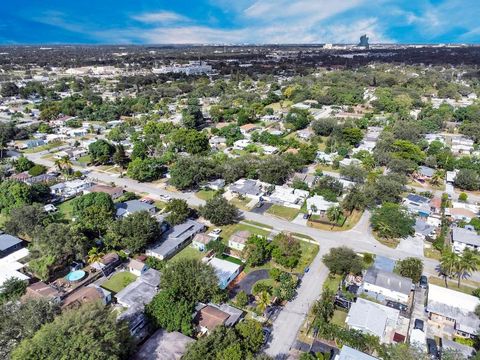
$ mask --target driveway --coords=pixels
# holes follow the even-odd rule
[[[269,278],[269,274],[268,270],[267,270],[261,269],[263,270],[258,270],[250,272],[247,276],[240,281],[232,290],[235,295],[239,292],[243,290],[244,291],[249,295],[251,294],[252,288],[255,283],[260,280],[267,279]]]
[[[424,255],[424,248],[423,239],[419,238],[420,237],[409,236],[408,238],[402,239],[396,249],[402,251],[409,253],[413,256],[422,258]]]
[[[272,203],[264,202],[263,202],[261,206],[257,207],[258,206],[254,206],[250,211],[257,214],[263,214],[273,205]]]

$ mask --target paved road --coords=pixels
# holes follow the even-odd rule
[[[286,231],[308,235],[320,244],[320,250],[310,267],[310,271],[305,275],[297,292],[297,297],[286,305],[273,324],[272,339],[266,351],[270,355],[275,356],[283,354],[287,354],[310,307],[316,299],[320,296],[322,285],[328,274],[328,271],[321,261],[322,255],[328,252],[330,248],[345,245],[359,252],[368,252],[391,258],[396,260],[411,256],[417,256],[417,253],[412,253],[407,247],[403,249],[393,249],[381,244],[372,236],[369,221],[370,213],[366,210],[359,222],[352,230],[341,232],[333,232],[314,229],[301,224],[294,223],[271,216],[245,211],[240,211],[244,219],[266,224],[279,231]],[[136,192],[145,192],[153,196],[165,195],[186,200],[192,206],[199,206],[205,203],[191,192],[176,192],[168,191],[150,183],[141,183],[128,178],[123,178],[94,170],[90,168],[89,176],[107,184],[112,182],[117,185]],[[438,275],[438,264],[436,260],[426,258],[422,256],[426,275]],[[31,160],[49,167],[53,166],[53,161],[41,158],[46,152],[25,155]],[[480,273],[474,273],[471,279],[480,280]]]

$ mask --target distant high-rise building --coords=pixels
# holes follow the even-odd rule
[[[359,42],[358,46],[367,48],[368,50],[369,46],[368,39],[369,39],[366,34],[365,34],[360,37],[360,44]]]

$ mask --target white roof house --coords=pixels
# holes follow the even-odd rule
[[[219,280],[219,286],[221,289],[225,289],[235,277],[240,273],[241,266],[232,262],[214,257],[213,256],[208,263],[213,267],[217,276]]]
[[[315,195],[306,200],[307,204],[307,208],[309,211],[311,210],[313,214],[319,214],[328,210],[331,207],[336,206],[339,204],[336,202],[331,202],[324,199],[323,196]],[[315,210],[314,212],[312,209],[312,205]]]
[[[29,250],[26,248],[22,248],[0,259],[0,286],[2,286],[5,281],[11,278],[16,278],[22,280],[26,280],[31,279],[20,271],[25,265],[18,261],[22,259],[29,255]]]
[[[450,289],[431,284],[429,284],[426,311],[430,314],[437,314],[444,318],[453,319],[455,330],[463,333],[475,335],[480,327],[480,320],[475,314],[475,308],[480,305],[480,301],[477,297]]]
[[[288,186],[280,186],[276,185],[273,193],[269,196],[269,200],[274,203],[282,205],[288,207],[300,209],[303,204],[305,200],[309,195],[309,191],[299,189],[295,189]]]
[[[356,329],[361,331],[378,337],[382,343],[390,343],[399,317],[399,310],[379,304],[358,297],[356,302],[352,304],[346,319],[346,322],[350,328]]]
[[[376,360],[378,359],[374,357],[359,351],[346,345],[344,345],[341,349],[338,358],[335,359],[338,360]]]

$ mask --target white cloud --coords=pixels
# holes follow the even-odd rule
[[[134,19],[141,22],[151,24],[164,24],[189,21],[190,19],[180,14],[174,12],[166,11],[160,11],[162,12],[145,13],[131,17]]]

